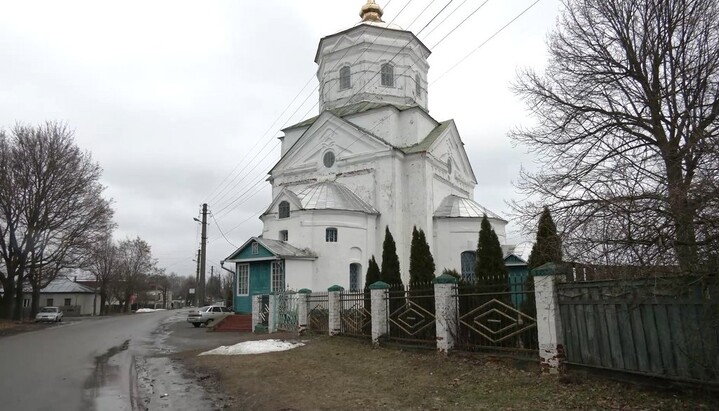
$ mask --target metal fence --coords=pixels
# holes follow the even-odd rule
[[[269,316],[269,295],[263,295],[261,296],[260,317],[260,322],[262,326],[267,327],[268,327],[269,321],[268,322]]]
[[[310,293],[307,298],[308,308],[307,315],[308,315],[307,322],[308,331],[313,333],[326,334],[329,332],[329,301],[327,292],[315,293]]]
[[[558,284],[558,291],[560,315],[564,334],[566,355],[569,363],[637,373],[674,379],[718,383],[719,379],[719,303],[716,299],[719,289],[716,284],[709,289],[697,279],[678,278],[622,281],[612,280]]]
[[[459,323],[457,329],[456,348],[461,350],[490,352],[531,357],[538,357],[538,337],[537,332],[535,299],[533,290],[525,291],[517,287],[509,288],[505,286],[484,286],[477,284],[460,284],[456,290]]]
[[[298,294],[293,291],[282,290],[282,291],[277,292],[270,298],[276,298],[276,311],[272,314],[276,316],[276,325],[278,330],[289,331],[293,332],[298,330]]]
[[[341,334],[350,336],[371,337],[371,306],[369,289],[365,292],[342,292],[340,295],[341,308],[340,313],[340,330]]]
[[[436,345],[436,325],[434,291],[433,284],[416,284],[391,286],[388,295],[388,316],[389,330],[388,341],[399,343],[432,347]]]

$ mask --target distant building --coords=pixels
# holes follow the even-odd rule
[[[236,264],[235,289],[235,311],[250,312],[250,295],[264,294],[288,287],[325,291],[335,283],[351,291],[363,288],[368,259],[374,255],[380,263],[386,226],[393,233],[402,269],[403,280],[407,283],[411,236],[414,226],[424,229],[439,273],[444,268],[466,272],[470,254],[474,255],[482,216],[486,214],[501,243],[506,243],[505,228],[507,221],[473,200],[476,178],[454,120],[438,121],[429,114],[427,83],[429,50],[413,33],[382,21],[382,10],[372,0],[361,8],[362,21],[353,27],[321,39],[315,58],[318,67],[320,115],[284,128],[281,139],[281,158],[269,174],[273,200],[260,218],[264,224],[261,236],[251,238],[226,259]]]

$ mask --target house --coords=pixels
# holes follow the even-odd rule
[[[40,307],[47,306],[57,306],[63,311],[65,316],[72,316],[95,315],[100,313],[100,298],[95,293],[94,289],[91,288],[65,276],[58,276],[55,280],[51,281],[47,286],[40,291]],[[29,310],[31,303],[31,290],[27,289],[24,297],[23,306],[24,310]]]
[[[382,10],[373,0],[361,7],[362,21],[352,27],[321,39],[315,57],[318,68],[320,114],[284,129],[281,139],[281,158],[270,171],[268,180],[272,186],[272,200],[260,217],[263,223],[263,234],[249,239],[225,260],[234,263],[237,312],[248,312],[249,296],[291,287],[322,291],[335,284],[350,290],[362,289],[368,260],[374,255],[380,263],[386,226],[393,235],[402,268],[403,282],[407,282],[412,227],[424,230],[438,269],[449,268],[465,272],[473,259],[482,217],[486,214],[502,245],[506,242],[505,227],[508,221],[472,200],[477,181],[455,122],[451,120],[438,121],[429,114],[427,83],[429,49],[412,33],[382,21]]]

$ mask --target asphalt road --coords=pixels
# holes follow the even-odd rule
[[[103,318],[93,318],[76,321],[66,318],[66,323],[58,326],[49,326],[42,330],[0,338],[0,410],[170,410],[200,410],[217,408],[212,398],[205,393],[180,364],[167,356],[171,353],[193,349],[208,349],[231,344],[239,338],[233,333],[206,333],[204,328],[196,329],[184,321],[186,309]]]

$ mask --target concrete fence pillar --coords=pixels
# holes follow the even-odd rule
[[[341,330],[341,319],[340,315],[341,305],[341,292],[345,289],[337,284],[328,289],[328,299],[329,321],[329,335],[332,336],[340,334]]]
[[[255,332],[257,328],[257,326],[262,324],[261,311],[262,313],[262,295],[253,295],[252,298],[252,331]]]
[[[279,313],[278,312],[278,295],[274,293],[270,293],[269,298],[268,326],[268,333],[272,333],[277,332],[277,325]]]
[[[454,347],[457,334],[458,322],[458,309],[456,293],[457,293],[457,279],[451,275],[443,274],[433,280],[435,305],[436,331],[437,350],[442,353],[446,353]]]
[[[299,290],[297,295],[298,301],[298,333],[301,334],[308,328],[309,297],[312,292],[311,290],[304,288]]]
[[[379,344],[382,338],[383,338],[389,334],[388,311],[389,300],[388,295],[390,286],[383,282],[379,281],[369,285],[371,301],[371,319],[372,341],[375,346]]]
[[[562,267],[554,263],[547,263],[531,271],[533,277],[535,293],[539,356],[542,373],[556,374],[564,371],[566,358],[564,348],[564,339],[558,303],[557,289],[556,285],[558,276],[563,273]]]

